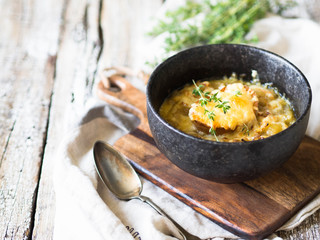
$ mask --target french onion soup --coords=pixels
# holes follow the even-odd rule
[[[174,127],[190,135],[204,139],[215,141],[229,142],[250,141],[266,138],[280,132],[287,128],[296,121],[293,109],[288,99],[269,83],[262,84],[259,80],[258,75],[256,71],[252,71],[252,81],[248,82],[234,74],[229,77],[225,77],[221,79],[214,79],[192,80],[182,88],[176,90],[166,98],[160,108],[159,113],[161,117]]]

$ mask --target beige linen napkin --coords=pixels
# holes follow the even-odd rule
[[[96,99],[92,99],[77,126],[69,133],[67,138],[63,140],[57,153],[53,179],[56,196],[56,209],[54,239],[115,239],[119,240],[134,239],[152,240],[179,239],[176,228],[166,219],[158,214],[149,206],[137,200],[132,200],[127,202],[116,199],[101,183],[97,177],[93,163],[92,146],[96,140],[103,140],[112,144],[120,137],[136,126],[138,120],[131,115],[109,106]],[[320,67],[320,50],[318,44],[320,40],[320,26],[312,21],[303,19],[285,19],[274,16],[257,22],[253,29],[261,39],[259,46],[276,52],[287,58],[299,67],[309,79],[313,92],[313,103],[310,121],[308,129],[308,135],[320,140],[320,126],[319,122],[320,116]],[[237,237],[210,221],[150,182],[143,180],[143,194],[149,197],[186,229],[193,234],[205,239],[233,238]],[[281,228],[283,230],[291,229],[300,224],[306,217],[310,215],[320,207],[320,194]],[[276,237],[270,235],[270,239]]]
[[[94,99],[93,104],[80,122],[80,126],[71,131],[62,143],[57,155],[57,161],[54,172],[54,184],[56,195],[56,211],[54,235],[54,239],[117,239],[121,240],[130,239],[158,240],[180,239],[176,228],[165,218],[161,216],[149,206],[137,200],[123,201],[117,199],[105,188],[96,175],[93,162],[92,146],[96,140],[103,140],[112,144],[117,138],[127,133],[126,127],[132,128],[136,122],[135,118]],[[235,237],[178,200],[146,180],[142,179],[144,188],[142,193],[150,198],[190,232],[204,238],[215,237]],[[118,128],[112,122],[116,122]]]

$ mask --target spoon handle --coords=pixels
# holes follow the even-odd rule
[[[159,207],[149,198],[145,196],[141,196],[141,195],[137,197],[137,198],[144,202],[148,204],[153,208],[161,215],[167,217],[178,229],[179,230],[181,235],[182,235],[184,240],[201,240],[201,239],[193,235],[188,232],[181,226],[168,215]]]

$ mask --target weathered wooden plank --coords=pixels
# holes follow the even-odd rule
[[[60,42],[56,67],[56,76],[51,105],[47,143],[43,160],[41,176],[35,214],[35,220],[33,234],[33,239],[52,239],[53,236],[56,198],[53,190],[52,177],[57,148],[71,126],[76,123],[83,112],[85,102],[91,95],[91,91],[96,71],[97,62],[99,58],[102,45],[102,40],[99,33],[99,18],[101,2],[100,0],[89,1],[85,0],[72,0],[66,2],[64,15],[62,21],[64,24],[61,29]]]
[[[0,105],[1,109],[0,114],[1,124],[0,133],[2,137],[0,143],[0,239],[29,239],[32,231],[34,208],[44,145],[46,136],[48,112],[53,84],[55,58],[58,42],[60,6],[58,1],[43,1],[39,0],[22,2],[23,1],[1,1],[0,16],[1,14],[0,57],[1,68],[0,77]]]

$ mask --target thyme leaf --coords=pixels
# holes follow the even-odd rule
[[[243,94],[240,92],[242,91],[239,90],[235,91],[235,96],[239,97],[239,96]]]
[[[209,130],[209,132],[213,135],[214,135],[215,138],[218,143],[219,141],[219,140],[216,134],[216,130],[211,127]]]
[[[226,105],[230,102],[226,101],[224,101],[222,102],[215,106],[216,107],[218,108],[222,108],[224,113],[225,115],[230,108],[231,108],[230,105]]]

